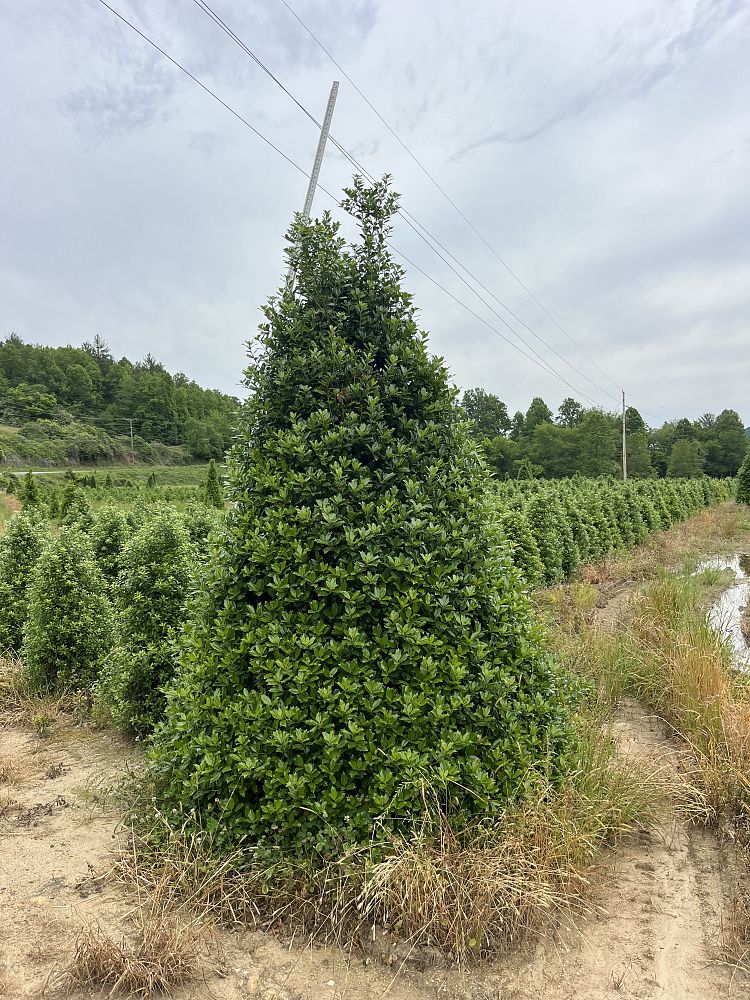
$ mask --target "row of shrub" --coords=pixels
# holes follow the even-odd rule
[[[706,507],[730,499],[734,481],[707,478],[678,480],[636,480],[625,482],[608,479],[576,479],[508,481],[497,483],[492,492],[491,509],[499,529],[511,545],[516,564],[531,587],[555,584],[571,576],[580,565],[600,561],[615,553],[640,544],[651,533],[668,528]]]
[[[35,691],[89,691],[95,705],[109,714],[114,722],[138,736],[148,734],[163,713],[164,686],[173,673],[173,638],[196,580],[209,532],[219,518],[218,512],[205,504],[196,504],[183,513],[161,503],[125,512],[115,505],[106,505],[93,513],[81,488],[72,485],[65,493],[59,526],[50,524],[39,507],[31,505],[10,518],[0,542],[0,651],[9,651],[22,658],[27,681]]]
[[[159,486],[155,473],[150,473],[144,483],[112,478],[109,474],[99,479],[92,473],[78,477],[70,470],[54,481],[34,475],[30,470],[22,479],[11,473],[0,479],[0,488],[12,495],[17,495],[25,507],[35,507],[45,511],[51,519],[57,519],[64,515],[74,497],[76,505],[93,509],[92,499],[124,505],[135,504],[139,506],[163,502],[180,506],[201,501],[217,508],[223,508],[223,491],[216,463],[212,460],[207,467],[206,477],[202,485],[174,484]],[[97,490],[96,497],[89,493],[90,490]]]

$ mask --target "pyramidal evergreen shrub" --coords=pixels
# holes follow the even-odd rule
[[[205,502],[210,506],[218,508],[223,508],[224,504],[223,491],[219,476],[218,469],[215,460],[212,458],[209,464],[204,494]]]
[[[14,514],[7,523],[4,534],[0,539],[0,652],[7,651],[20,652],[23,639],[23,630],[28,614],[28,589],[32,573],[43,549],[47,536],[45,525],[33,509]]]
[[[31,508],[36,507],[41,503],[40,490],[36,478],[30,470],[24,477],[19,496],[23,504],[24,508]]]
[[[114,623],[112,607],[106,595],[103,578],[96,564],[88,537],[76,526],[64,526],[44,549],[33,570],[28,593],[28,615],[24,630],[22,653],[30,683],[39,690],[89,690],[96,679],[105,656],[111,651],[114,640]]]
[[[513,562],[530,588],[537,588],[543,585],[544,578],[544,567],[540,556],[538,547],[524,515],[520,510],[512,509],[503,510],[497,517],[498,526],[503,535],[510,544]]]
[[[570,736],[567,684],[546,654],[507,548],[496,545],[485,515],[486,468],[465,427],[441,359],[431,357],[386,242],[397,201],[384,181],[369,189],[357,178],[344,203],[359,222],[362,236],[348,249],[331,219],[292,226],[288,255],[295,287],[270,300],[245,380],[250,390],[226,469],[227,514],[214,539],[202,597],[182,637],[180,670],[150,752],[157,807],[180,824],[208,831],[218,849],[243,845],[271,854],[313,860],[339,855],[347,844],[377,844],[391,826],[407,829],[424,813],[425,795],[434,794],[457,823],[496,811],[524,790],[535,768],[554,778],[564,767]]]
[[[121,569],[113,591],[121,639],[103,669],[97,688],[97,700],[108,707],[115,723],[140,736],[150,733],[163,716],[165,703],[164,686],[173,677],[175,662],[173,638],[175,629],[182,623],[184,607],[190,590],[192,555],[190,539],[182,518],[176,511],[165,508],[158,511],[125,546],[121,558]]]
[[[736,490],[735,497],[737,502],[750,505],[750,450],[748,450],[738,472],[736,483]]]
[[[564,579],[564,563],[565,555],[559,513],[557,517],[550,506],[549,496],[535,492],[529,499],[523,511],[539,551],[544,570],[543,583],[549,585],[560,582]]]
[[[112,586],[121,568],[123,550],[131,533],[126,517],[118,507],[109,505],[101,508],[93,517],[93,521],[89,534],[95,559],[107,583]]]

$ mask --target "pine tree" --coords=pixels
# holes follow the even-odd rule
[[[736,487],[736,502],[750,505],[750,450],[748,450],[737,474]]]
[[[375,844],[391,824],[407,828],[424,810],[424,788],[431,788],[457,822],[500,809],[525,786],[534,767],[554,776],[564,765],[569,732],[565,686],[541,645],[536,626],[505,546],[498,546],[485,518],[486,469],[458,410],[443,362],[429,356],[409,297],[400,287],[402,272],[388,254],[386,240],[397,201],[382,182],[367,190],[358,179],[344,203],[361,224],[361,240],[348,250],[328,215],[320,223],[293,225],[288,254],[296,285],[268,303],[260,336],[261,352],[246,371],[249,394],[227,466],[228,513],[214,541],[200,605],[182,640],[181,665],[150,755],[159,808],[180,823],[209,830],[218,849],[246,842],[270,853],[310,858],[335,855],[346,843]]]
[[[204,494],[206,503],[211,506],[218,508],[223,508],[224,504],[222,486],[219,478],[218,469],[215,460],[212,458],[209,464]]]
[[[33,510],[25,510],[14,515],[7,523],[4,535],[0,539],[0,652],[9,650],[20,653],[23,637],[23,630],[28,614],[28,588],[33,570],[40,556],[46,540],[46,531],[42,522]]]
[[[42,552],[33,571],[28,592],[28,615],[24,631],[23,656],[30,682],[39,690],[90,689],[105,657],[111,650],[114,638],[113,611],[105,592],[103,579],[96,565],[88,538],[76,527],[63,526]]]

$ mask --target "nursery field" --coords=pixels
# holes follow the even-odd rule
[[[199,463],[188,465],[161,465],[131,464],[112,464],[93,466],[62,467],[34,466],[1,469],[0,474],[5,481],[10,475],[20,479],[30,471],[46,482],[53,483],[62,478],[75,476],[76,480],[88,480],[93,476],[98,486],[104,486],[108,477],[114,483],[145,484],[151,476],[155,478],[158,485],[198,485],[205,480],[208,463]]]
[[[113,550],[96,549],[96,520],[113,516],[107,506],[70,524],[20,514],[47,533],[43,553],[68,533],[89,539],[110,605],[109,657],[138,663],[136,674],[105,668],[118,697],[77,681],[47,689],[34,682],[40,638],[26,624],[32,667],[12,655],[4,660],[0,704],[0,833],[5,911],[0,978],[6,996],[34,996],[44,988],[85,996],[100,987],[117,995],[148,995],[167,983],[173,996],[344,998],[503,997],[602,998],[614,995],[698,998],[742,995],[750,932],[747,865],[743,842],[746,820],[750,702],[744,686],[733,681],[728,650],[705,624],[705,608],[732,582],[720,571],[701,568],[710,556],[750,551],[750,510],[727,502],[683,514],[668,530],[654,531],[638,545],[610,547],[603,560],[578,565],[569,581],[534,591],[535,614],[553,651],[574,677],[590,686],[584,711],[586,742],[578,781],[560,797],[530,796],[469,848],[446,829],[436,845],[426,831],[409,845],[395,842],[358,889],[358,921],[324,918],[325,898],[303,908],[260,885],[237,851],[215,857],[191,835],[173,837],[156,852],[141,838],[131,806],[145,770],[141,736],[164,708],[134,681],[163,682],[166,634],[184,615],[182,597],[200,572],[205,533],[191,533],[189,517],[161,503],[125,520],[117,574],[113,572]],[[138,608],[147,590],[152,609],[159,603],[159,634],[147,631]],[[468,934],[490,933],[494,945],[477,965]],[[348,889],[331,869],[338,906],[346,910]],[[167,524],[185,548],[165,546]],[[1,498],[13,526],[17,501]],[[526,486],[511,491],[516,499],[538,492]],[[176,580],[170,616],[168,580]]]
[[[0,542],[1,759],[0,764],[4,989],[7,995],[278,997],[604,998],[613,994],[708,1000],[746,983],[749,950],[750,688],[738,651],[741,632],[717,619],[716,600],[742,582],[750,540],[750,455],[734,480],[689,473],[663,477],[536,479],[534,462],[518,480],[495,480],[441,359],[431,356],[387,241],[398,202],[387,177],[368,186],[357,176],[339,204],[359,223],[354,243],[344,241],[332,216],[294,222],[287,235],[288,279],[266,305],[243,378],[248,394],[227,434],[233,442],[221,472],[213,459],[194,480],[169,481],[152,467],[143,481],[111,474],[4,477],[5,524]],[[223,454],[218,425],[204,428],[185,421],[196,454]],[[41,402],[24,389],[16,403]]]

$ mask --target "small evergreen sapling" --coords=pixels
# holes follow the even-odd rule
[[[750,505],[750,450],[748,450],[738,472],[736,483],[736,501],[739,503]]]
[[[500,513],[498,520],[499,529],[510,544],[512,552],[512,559],[528,586],[533,589],[542,586],[544,581],[544,568],[537,545],[526,518],[520,510],[514,509],[508,509]]]
[[[30,681],[39,690],[89,690],[96,679],[103,661],[112,648],[114,640],[113,610],[105,592],[103,579],[95,561],[89,540],[76,526],[64,526],[45,548],[35,566],[28,591],[28,616],[24,631],[23,656]]]
[[[42,552],[46,539],[46,529],[34,509],[17,513],[7,522],[4,535],[0,539],[0,652],[9,650],[20,653],[23,637],[23,630],[28,614],[28,588],[33,570]]]
[[[24,477],[20,492],[20,498],[25,509],[39,506],[41,500],[39,487],[36,478],[30,470]]]
[[[116,723],[140,736],[150,733],[163,714],[165,701],[163,687],[173,676],[175,661],[172,635],[184,620],[184,608],[190,588],[192,555],[190,541],[182,518],[174,510],[164,509],[148,520],[140,530],[126,545],[121,555],[121,570],[114,588],[115,605],[119,618],[121,640],[104,668],[97,692],[98,700],[107,705]]]
[[[107,584],[111,586],[116,579],[121,567],[123,550],[131,533],[125,514],[116,506],[104,506],[94,516],[89,534],[95,558]]]
[[[224,505],[223,492],[216,463],[212,458],[209,464],[204,494],[206,503],[210,506],[222,509]]]

